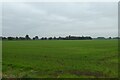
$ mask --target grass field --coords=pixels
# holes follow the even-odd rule
[[[42,40],[34,41],[30,40],[32,41],[3,41],[3,48],[2,46],[3,54],[3,77],[6,78],[52,78],[90,78],[103,77],[103,78],[107,77],[111,78],[116,77],[118,77],[118,41],[116,40]]]
[[[0,80],[2,77],[2,41],[0,39]]]

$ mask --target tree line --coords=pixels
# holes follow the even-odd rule
[[[29,35],[24,36],[26,37],[0,37],[0,39],[5,40],[86,40],[99,39],[99,40],[104,39],[120,39],[120,37],[112,37],[114,38],[110,37],[106,38],[105,37],[101,37],[93,38],[89,36],[80,36],[82,37],[78,36],[71,36],[71,35],[64,37],[43,37],[39,38],[38,36],[34,36],[33,38],[30,38]]]
[[[71,35],[64,37],[44,37],[38,38],[40,37],[36,36],[32,38],[29,37],[29,35],[24,36],[26,37],[2,37],[1,36],[2,40],[92,40],[92,37],[88,36],[81,36],[83,37],[75,36],[71,36]]]

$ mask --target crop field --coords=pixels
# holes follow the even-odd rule
[[[116,40],[28,40],[22,41],[3,41],[2,44],[2,59],[3,65],[2,63],[3,69],[3,78],[113,78],[118,77],[118,41]]]

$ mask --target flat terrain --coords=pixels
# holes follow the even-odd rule
[[[2,77],[2,41],[0,39],[0,80]]]
[[[38,40],[34,41],[30,40],[32,41],[3,41],[3,58],[3,77],[5,78],[9,78],[9,77],[13,78],[17,77],[22,78],[83,78],[110,77],[118,77],[118,41],[116,40]]]

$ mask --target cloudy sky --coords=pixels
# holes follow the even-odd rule
[[[90,36],[95,37],[102,36],[107,37],[111,36],[114,37],[118,35],[118,6],[117,2],[30,2],[32,3],[24,2],[4,2],[2,8],[3,15],[2,16],[2,24],[3,22],[2,35],[5,36],[24,36],[27,34],[29,34],[31,38],[32,37],[38,35],[39,37],[62,36],[74,35],[77,36]]]

